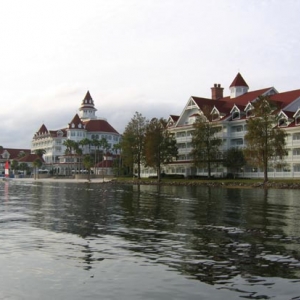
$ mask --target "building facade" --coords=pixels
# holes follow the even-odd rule
[[[269,87],[259,90],[249,91],[249,86],[239,72],[229,87],[230,91],[230,96],[223,97],[223,87],[219,84],[215,84],[211,89],[211,98],[204,98],[192,96],[189,98],[180,115],[171,115],[168,120],[168,128],[175,136],[178,149],[178,157],[176,161],[164,166],[164,172],[167,174],[183,174],[185,177],[197,175],[207,175],[207,170],[204,168],[196,168],[191,157],[193,124],[196,120],[197,116],[201,115],[203,111],[209,109],[210,113],[210,122],[222,128],[218,134],[223,141],[220,151],[224,151],[234,147],[245,148],[245,135],[247,131],[247,119],[251,117],[252,103],[260,96],[267,96],[278,105],[278,126],[285,130],[288,134],[286,142],[287,142],[288,154],[281,167],[270,167],[268,174],[269,178],[300,178],[300,89],[296,90],[280,93],[273,87]],[[239,177],[259,178],[263,177],[263,172],[256,166],[246,166],[240,170]],[[218,177],[224,177],[227,173],[227,169],[220,163],[215,165],[212,174]],[[141,176],[144,177],[155,175],[155,170],[148,168],[143,168]]]
[[[96,117],[96,110],[93,99],[88,91],[83,99],[79,108],[79,113],[75,115],[67,125],[56,130],[48,130],[46,126],[43,124],[33,137],[31,151],[34,152],[38,149],[44,149],[45,153],[43,156],[45,161],[45,165],[47,169],[56,171],[54,172],[61,175],[70,175],[75,171],[82,168],[82,162],[79,156],[74,153],[70,153],[66,154],[66,147],[65,142],[68,140],[79,142],[85,139],[91,141],[105,139],[109,143],[107,148],[112,150],[116,144],[120,142],[121,135],[110,125],[106,119]],[[86,154],[94,152],[99,149],[90,143],[91,144],[82,145],[82,154]]]
[[[1,147],[0,150],[0,175],[3,176],[4,176],[5,170],[5,164],[7,161],[11,164],[13,160],[16,160],[17,161],[22,157],[26,156],[30,154],[30,149],[21,149],[5,148]]]

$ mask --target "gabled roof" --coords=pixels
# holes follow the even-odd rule
[[[300,97],[300,89],[296,90],[275,94],[270,96],[270,99],[279,103],[281,109],[282,108],[283,108]]]
[[[40,159],[44,164],[44,160],[43,157],[39,157],[38,155],[29,153],[30,154],[28,154],[25,156],[21,158],[17,159],[19,163],[22,162],[27,163],[31,163],[35,161],[36,159]]]
[[[85,129],[89,132],[101,132],[114,133],[119,134],[106,120],[100,119],[94,119],[96,120],[92,120],[84,121],[83,124],[85,125]]]
[[[0,149],[0,158],[2,158],[2,155],[4,152],[8,152],[10,155],[9,159],[11,160],[12,159],[17,159],[20,154],[20,153],[24,152],[26,154],[24,155],[30,154],[31,150],[29,149],[18,149],[6,148],[2,148],[4,149]]]
[[[84,129],[84,124],[79,117],[77,113],[73,118],[71,122],[68,125],[68,129]]]
[[[62,132],[62,137],[66,137],[67,135],[67,133],[66,128],[62,128],[64,129],[53,130],[49,130],[50,135],[53,137],[58,137],[58,133],[59,131]]]
[[[278,114],[278,115],[282,114],[283,115],[287,118],[292,119],[294,118],[294,112],[287,111],[281,110]]]
[[[180,116],[174,115],[170,115],[170,117],[174,122],[178,122],[176,121],[178,120]]]
[[[238,73],[233,81],[230,86],[230,88],[233,87],[246,87],[250,88],[249,87],[243,78],[240,73]]]

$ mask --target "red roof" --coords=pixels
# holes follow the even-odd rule
[[[249,87],[243,78],[240,73],[238,73],[233,81],[230,86],[231,87],[238,87],[236,86],[242,87],[240,86],[245,87]]]
[[[176,121],[178,120],[180,116],[174,115],[170,115],[170,116],[174,122],[178,122]]]
[[[114,133],[118,134],[118,132],[105,120],[100,119],[96,119],[94,120],[90,120],[82,122],[85,124],[85,129],[89,132],[101,132]]]
[[[84,129],[84,125],[83,123],[77,113],[72,120],[68,125],[68,128],[71,129]],[[74,123],[74,127],[72,126]]]
[[[268,88],[261,89],[259,90],[251,91],[239,96],[234,98],[226,97],[225,97],[219,100],[224,101],[231,105],[235,104],[238,105],[242,105],[246,106],[248,103],[253,101],[259,97],[260,96],[264,94],[272,88],[270,87]]]
[[[35,154],[30,154],[32,153],[28,154],[25,156],[19,159],[18,158],[18,162],[32,163],[33,162],[37,159],[40,159],[43,163],[44,161],[44,159]]]
[[[31,150],[29,149],[18,149],[6,148],[2,148],[4,149],[0,149],[0,155],[2,159],[2,155],[6,150],[10,155],[9,159],[11,160],[14,159],[18,159],[18,157],[20,154],[20,153],[24,152],[26,155],[31,153]]]
[[[102,161],[96,164],[95,167],[102,168],[112,168],[113,164],[113,160],[106,160]]]
[[[283,108],[287,105],[294,101],[298,98],[300,98],[300,89],[296,90],[281,93],[275,94],[271,96],[270,97],[271,100],[278,102],[281,104],[280,107]]]
[[[37,132],[36,134],[44,134],[48,133],[48,130],[44,124],[43,124]]]
[[[82,99],[81,108],[87,107],[92,108],[90,107],[94,108],[94,102],[91,96],[89,91],[87,91],[87,92],[83,100]]]

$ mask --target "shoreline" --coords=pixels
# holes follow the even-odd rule
[[[191,186],[195,187],[200,186],[212,187],[223,188],[235,188],[250,189],[254,188],[267,189],[300,189],[300,179],[298,183],[273,182],[269,182],[265,185],[261,182],[255,182],[251,183],[247,182],[237,181],[228,182],[220,180],[212,181],[194,181],[182,182],[178,181],[166,182],[148,181],[139,180],[135,179],[126,181],[122,180],[117,180],[118,179],[110,181],[114,184],[141,185],[150,185],[173,186]]]
[[[119,180],[116,178],[91,178],[89,182],[87,179],[61,178],[57,178],[51,177],[49,178],[40,178],[36,179],[32,178],[14,178],[8,179],[8,181],[29,182],[49,182],[72,183],[88,183],[92,184],[96,183],[101,184],[110,184],[114,185],[118,184],[123,185],[150,185],[173,186],[194,186],[192,187],[201,186],[211,187],[228,188],[251,188],[282,189],[300,189],[300,182],[288,182],[280,181],[276,182],[272,181],[268,182],[265,186],[262,182],[253,182],[233,181],[212,180],[202,181],[184,181],[186,180],[178,181],[177,180],[171,181],[167,181],[157,182],[157,180],[139,180],[137,179]]]

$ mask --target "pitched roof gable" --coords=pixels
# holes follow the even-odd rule
[[[249,87],[240,73],[238,73],[233,81],[230,86],[231,89],[231,87],[235,87],[239,86],[242,87],[246,87],[250,88]]]
[[[71,129],[84,129],[84,124],[79,117],[77,113],[73,118],[71,122],[68,124],[68,128]]]
[[[280,106],[280,108],[283,108],[297,99],[300,98],[300,89],[296,90],[275,94],[270,96],[270,99],[277,102]]]
[[[25,153],[25,155],[30,154],[31,150],[29,149],[18,149],[6,148],[2,148],[4,149],[0,149],[0,155],[2,159],[2,155],[4,152],[8,152],[10,156],[9,157],[10,161],[12,159],[17,159],[21,152]]]
[[[33,162],[37,159],[40,159],[43,163],[44,161],[43,157],[39,157],[39,156],[35,154],[30,153],[25,156],[18,159],[18,162],[32,163]]]

